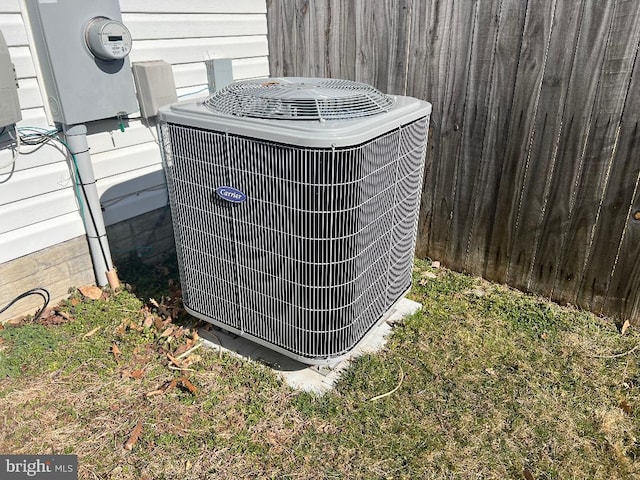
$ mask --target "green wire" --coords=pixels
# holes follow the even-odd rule
[[[80,211],[82,218],[84,218],[84,208],[82,196],[80,192],[80,187],[79,180],[80,176],[76,158],[67,143],[60,138],[57,134],[54,138],[64,146],[68,152],[72,159],[74,170],[75,168],[75,185],[76,195],[78,199],[79,203]]]
[[[26,131],[37,132],[35,133],[29,133],[25,136],[34,137],[38,137],[45,136],[57,141],[62,145],[63,145],[69,154],[72,160],[75,173],[74,178],[74,188],[77,199],[78,199],[80,213],[83,219],[84,217],[84,204],[80,188],[79,179],[80,177],[76,157],[72,152],[68,144],[56,134],[60,131],[56,129],[47,129],[39,127],[19,127],[17,131]]]

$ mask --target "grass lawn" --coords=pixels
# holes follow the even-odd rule
[[[180,311],[172,266],[144,273],[136,281],[136,294],[124,291],[91,301],[77,294],[59,308],[73,320],[54,325],[28,323],[0,329],[0,453],[73,453],[79,456],[80,478],[146,479],[265,478],[327,479],[456,479],[595,479],[640,478],[640,349],[631,351],[640,341],[638,330],[632,326],[623,336],[613,322],[570,308],[562,308],[536,297],[417,261],[411,298],[424,304],[423,310],[397,326],[385,352],[359,358],[341,379],[334,393],[319,396],[292,391],[266,368],[198,347],[193,320]],[[369,400],[394,389],[403,378],[399,390],[380,399]],[[122,278],[133,283],[133,276],[121,271]],[[148,302],[153,294],[159,306]]]

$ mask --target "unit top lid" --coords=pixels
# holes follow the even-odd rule
[[[346,80],[319,78],[285,77],[242,81],[231,84],[207,98],[203,103],[210,111],[240,117],[248,117],[266,119],[295,120],[343,120],[369,116],[387,112],[394,105],[394,97],[389,96],[366,84]]]

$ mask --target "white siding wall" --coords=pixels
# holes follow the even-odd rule
[[[209,58],[232,58],[235,80],[268,76],[266,6],[264,0],[120,0],[124,21],[131,31],[134,41],[130,61],[163,60],[172,64],[178,95],[196,92],[206,87],[207,79],[203,60]],[[19,156],[12,176],[8,167],[0,171],[0,264],[75,237],[84,233],[65,156],[53,146],[47,145],[31,154]],[[155,139],[155,129],[133,120],[124,133],[119,131],[116,121],[106,120],[89,125],[89,143],[107,225],[119,222],[165,205],[167,198],[159,152]],[[37,77],[19,0],[0,0],[0,28],[9,46],[19,79],[19,95],[23,116],[20,126],[49,126]],[[0,165],[10,159],[11,152],[3,148],[0,152]]]

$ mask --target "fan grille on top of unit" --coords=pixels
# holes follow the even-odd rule
[[[309,78],[277,78],[265,80],[251,80],[233,83],[206,99],[203,103],[212,111],[235,116],[268,119],[295,120],[337,120],[350,119],[374,115],[388,111],[394,102],[393,98],[368,85],[348,80]]]

